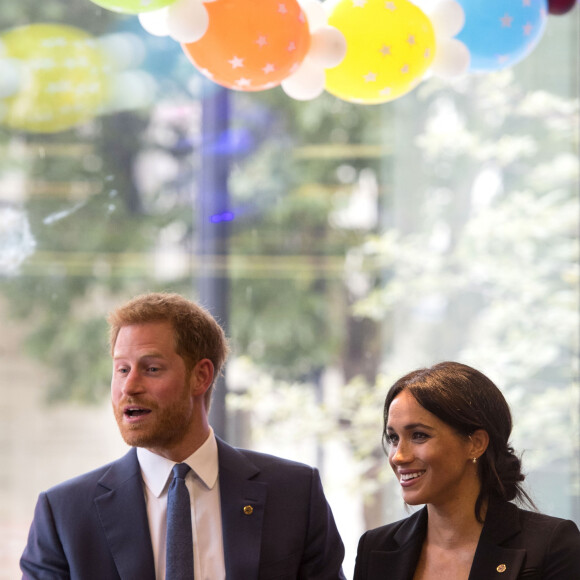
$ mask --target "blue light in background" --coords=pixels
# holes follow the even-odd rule
[[[209,221],[212,223],[217,223],[233,221],[235,217],[234,213],[230,211],[226,211],[218,214],[213,214],[215,215],[210,216]]]

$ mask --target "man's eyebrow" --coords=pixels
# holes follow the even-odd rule
[[[159,352],[153,351],[153,352],[143,354],[143,355],[139,356],[138,361],[145,361],[151,359],[161,359],[165,358],[163,354]],[[130,358],[123,354],[119,354],[112,357],[115,360],[122,360],[128,358]]]

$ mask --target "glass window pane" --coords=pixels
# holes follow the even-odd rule
[[[326,93],[310,101],[293,100],[280,87],[258,92],[226,90],[202,76],[174,40],[146,33],[136,15],[115,13],[90,2],[24,1],[3,5],[0,30],[0,352],[1,421],[0,578],[15,578],[39,491],[112,460],[125,451],[108,404],[110,370],[105,315],[112,307],[136,294],[152,290],[176,291],[204,303],[226,327],[234,351],[213,407],[212,423],[230,442],[318,465],[347,550],[345,573],[351,578],[358,538],[364,530],[406,515],[381,447],[382,405],[389,385],[407,371],[443,360],[459,360],[482,370],[500,386],[512,406],[515,425],[512,445],[522,453],[530,492],[542,511],[580,522],[580,387],[578,383],[578,174],[578,7],[561,16],[549,15],[542,41],[521,62],[505,69],[447,80],[430,76],[403,97],[378,105],[355,104]]]

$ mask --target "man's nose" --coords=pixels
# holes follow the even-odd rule
[[[135,395],[143,392],[144,390],[143,384],[140,376],[137,370],[132,369],[128,374],[125,379],[123,383],[123,393],[127,396]]]

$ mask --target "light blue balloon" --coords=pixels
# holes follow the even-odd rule
[[[548,0],[457,0],[465,12],[465,25],[456,38],[465,44],[470,52],[471,58],[469,70],[473,72],[497,70],[512,66],[528,55],[537,45],[545,30],[548,13]]]

